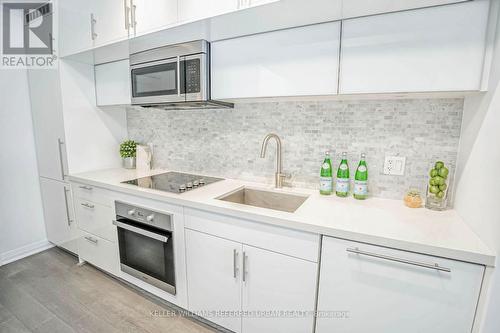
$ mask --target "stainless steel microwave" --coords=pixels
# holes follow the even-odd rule
[[[136,105],[169,108],[223,107],[232,107],[231,103],[212,101],[210,97],[210,44],[204,39],[190,42],[166,46],[136,53],[130,55],[131,85],[132,104]]]

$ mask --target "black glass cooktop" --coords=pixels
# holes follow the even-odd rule
[[[169,172],[165,173],[121,182],[124,183],[134,185],[145,188],[149,188],[174,193],[181,193],[192,190],[223,180],[222,178],[218,178],[175,172]]]

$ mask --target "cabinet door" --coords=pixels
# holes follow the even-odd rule
[[[94,31],[96,35],[94,42],[96,47],[108,44],[112,42],[128,38],[130,21],[130,3],[126,0],[91,0],[91,11],[95,18]]]
[[[76,241],[73,236],[72,229],[73,218],[72,215],[70,201],[71,203],[71,193],[68,185],[62,182],[57,181],[40,177],[40,181],[43,207],[44,211],[44,220],[45,220],[47,236],[48,240],[56,245],[67,249],[76,253]]]
[[[239,9],[240,1],[238,0],[184,0],[178,2],[179,10],[179,21],[193,21],[205,18],[207,18],[231,12]]]
[[[64,126],[59,75],[58,70],[48,69],[28,70],[28,75],[31,105],[37,154],[38,167],[40,176],[62,181],[67,171],[67,165],[65,149],[64,130]]]
[[[321,24],[266,33],[212,43],[212,97],[216,99],[252,97],[292,96],[299,95],[321,95],[337,93],[338,59],[340,40],[340,22]]]
[[[327,315],[318,317],[316,333],[340,332],[349,333],[367,332],[376,333],[451,333],[470,333],[471,331],[484,271],[483,266],[358,243],[323,236],[319,290],[318,311]],[[449,268],[451,272],[442,271],[409,263],[408,261],[415,263],[438,265],[445,268]],[[363,254],[351,253],[348,249],[364,251]]]
[[[403,1],[385,0],[379,0],[375,1],[371,0],[350,0],[346,1],[343,1],[342,12],[342,18],[358,17],[383,13],[393,12],[418,8],[442,5],[447,4],[468,1],[466,0],[407,0]]]
[[[93,47],[93,42],[91,34],[91,15],[90,2],[88,1],[74,0],[65,0],[61,1],[58,1],[59,13],[59,52],[61,56],[65,56],[77,53],[83,50],[89,49]]]
[[[178,0],[134,0],[134,5],[136,6],[135,13],[136,20],[135,35],[137,36],[166,27],[175,23],[178,21]]]
[[[245,245],[243,245],[244,265],[245,272],[242,290],[242,309],[247,315],[242,318],[242,332],[249,333],[271,332],[276,333],[302,333],[313,332],[317,276],[317,264],[312,262]]]
[[[95,82],[97,105],[99,106],[114,105],[127,105],[131,103],[130,72],[129,59],[98,65],[95,66]]]
[[[340,70],[340,94],[361,93],[410,92],[479,90],[483,64],[486,31],[489,4],[488,0],[478,0],[458,4],[366,17],[344,21],[342,29],[342,46]]]
[[[216,311],[241,311],[241,297],[240,268],[238,262],[241,258],[241,244],[195,231],[185,229],[188,298],[189,310],[215,323],[235,332],[241,332],[241,318],[233,315],[225,316],[217,316]]]

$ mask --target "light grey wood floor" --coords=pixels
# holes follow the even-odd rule
[[[39,333],[78,332],[94,333],[135,332],[207,333],[216,331],[193,320],[177,315],[171,317],[154,315],[154,311],[159,310],[161,314],[170,309],[164,304],[139,292],[89,265],[77,266],[77,259],[61,250],[54,248],[7,265],[0,267],[0,332],[35,332]]]

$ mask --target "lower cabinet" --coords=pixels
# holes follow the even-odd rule
[[[46,226],[47,237],[50,242],[71,252],[77,253],[76,236],[76,227],[74,223],[73,213],[71,209],[71,192],[68,184],[57,180],[40,177],[40,183],[44,213],[44,217]]]
[[[484,272],[484,266],[435,257],[327,237],[323,237],[319,288],[318,309],[319,315],[317,320],[316,333],[329,333],[333,332],[352,333],[364,332],[379,333],[451,333],[467,333],[471,332]]]
[[[246,272],[242,290],[242,310],[248,314],[242,318],[242,332],[246,333],[279,332],[287,333],[292,332],[302,333],[313,332],[317,274],[317,264],[312,262],[269,251],[246,245],[242,245]]]
[[[227,328],[235,332],[241,332],[241,318],[238,314],[219,317],[218,313],[229,311],[237,312],[241,310],[241,266],[242,244],[199,232],[185,229],[187,272],[188,296],[189,310],[219,325]]]
[[[78,240],[78,253],[80,259],[86,261],[99,268],[107,272],[117,275],[119,271],[119,257],[117,244],[106,240],[100,237],[84,232],[83,231],[81,236]]]
[[[186,228],[186,255],[189,310],[217,324],[236,332],[271,332],[304,333],[313,331],[317,267],[316,263],[243,244],[192,230]]]

